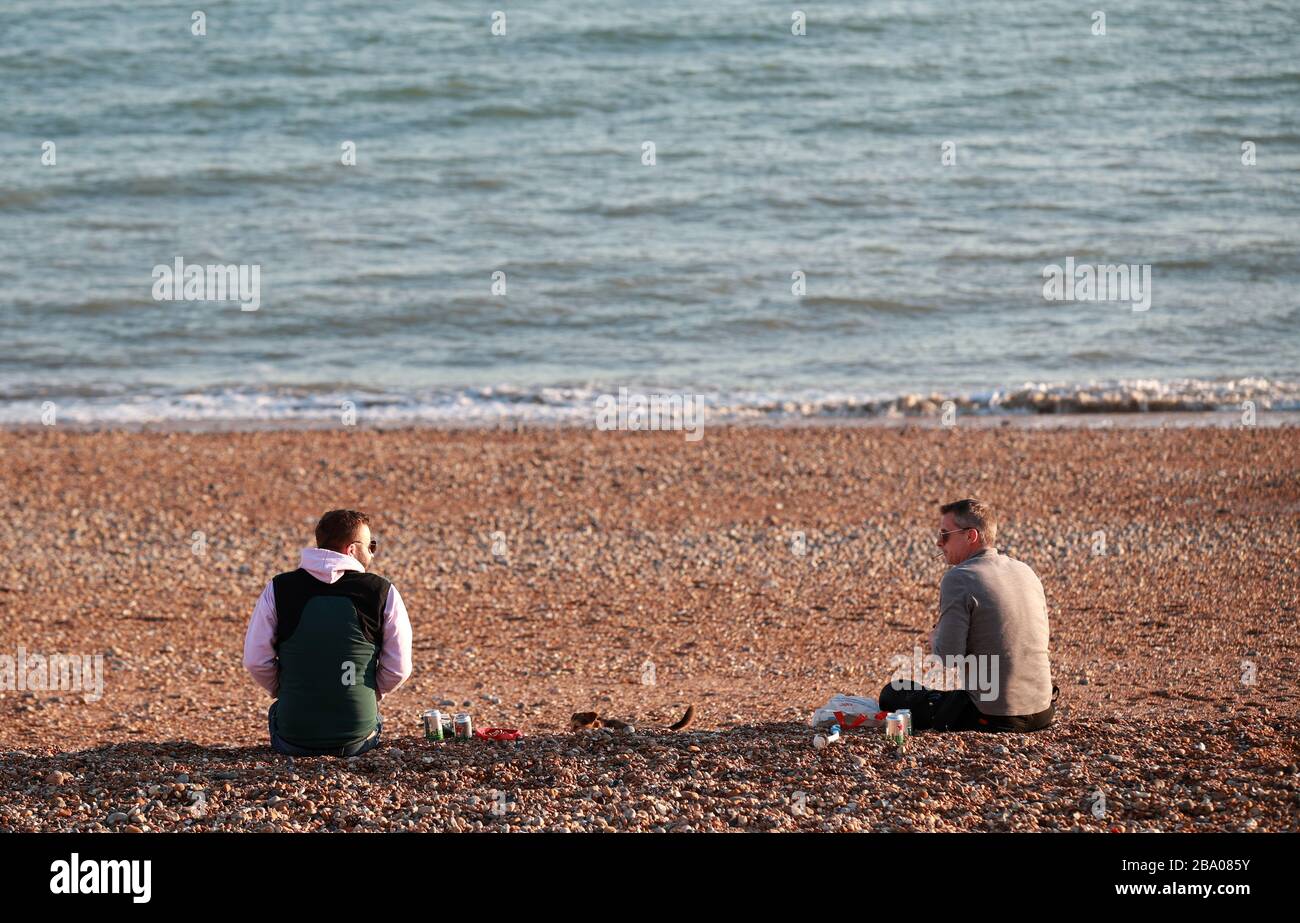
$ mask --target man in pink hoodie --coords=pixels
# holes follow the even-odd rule
[[[246,633],[243,662],[257,683],[276,699],[267,711],[271,744],[277,751],[295,756],[329,755],[353,757],[378,745],[383,722],[378,712],[378,701],[401,685],[412,673],[412,632],[407,611],[398,592],[386,579],[366,571],[378,550],[365,513],[351,510],[327,511],[315,527],[317,547],[303,549],[299,569],[277,575],[267,585],[256,604]]]

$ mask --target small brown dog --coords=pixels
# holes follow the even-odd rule
[[[571,731],[576,731],[603,727],[615,730],[623,730],[633,726],[633,722],[626,722],[613,718],[600,718],[596,712],[573,713],[571,717]],[[675,732],[684,729],[692,723],[695,715],[694,704],[689,704],[682,718],[667,728]]]

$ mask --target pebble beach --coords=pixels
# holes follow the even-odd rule
[[[65,689],[0,690],[0,831],[1070,831],[1294,831],[1300,829],[1297,525],[1300,520],[1300,428],[1284,427],[710,427],[698,443],[673,433],[338,428],[244,432],[81,432],[48,427],[0,431],[0,483],[10,526],[0,537],[0,651],[103,657],[102,697]],[[918,733],[901,754],[877,730],[847,731],[840,742],[814,750],[809,715],[836,693],[874,696],[933,627],[944,564],[933,556],[938,503],[972,494],[995,502],[1001,514],[999,549],[1032,565],[1048,592],[1053,680],[1060,688],[1055,724],[1038,734]],[[241,667],[242,640],[255,599],[273,574],[293,569],[320,513],[341,506],[367,511],[380,549],[373,568],[400,589],[414,624],[415,675],[383,701],[384,744],[357,759],[285,758],[267,745],[266,696]],[[520,729],[520,741],[426,742],[418,715],[440,704],[485,725]],[[633,722],[633,731],[568,730],[569,715],[584,710]],[[696,722],[681,733],[665,730],[693,702]]]

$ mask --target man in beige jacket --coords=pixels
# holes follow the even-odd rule
[[[953,688],[946,692],[895,678],[880,692],[880,706],[888,711],[911,708],[914,729],[1035,731],[1051,725],[1058,690],[1052,683],[1048,648],[1049,632],[1045,595],[1040,581],[1029,565],[999,553],[995,545],[998,521],[990,504],[971,497],[943,505],[937,543],[950,567],[940,585],[940,614],[930,638],[932,657],[942,661]]]

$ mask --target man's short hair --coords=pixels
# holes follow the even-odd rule
[[[977,498],[967,498],[941,505],[940,510],[941,514],[952,513],[957,526],[964,529],[977,529],[984,544],[989,547],[995,543],[997,531],[997,520],[995,512],[990,504]]]
[[[322,516],[315,528],[316,543],[319,548],[340,551],[352,542],[357,540],[357,534],[362,524],[369,525],[369,519],[366,513],[354,510],[341,509],[329,511]]]

